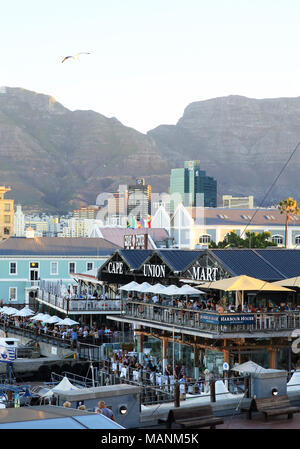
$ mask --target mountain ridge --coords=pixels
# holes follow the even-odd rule
[[[10,197],[32,209],[60,213],[65,212],[81,205],[94,204],[99,193],[106,191],[116,191],[120,184],[133,184],[136,177],[144,177],[151,186],[153,192],[168,192],[170,168],[183,167],[184,160],[199,159],[207,175],[215,177],[218,182],[219,204],[221,204],[221,194],[244,195],[254,195],[257,206],[286,162],[296,144],[300,139],[300,97],[285,97],[270,99],[254,99],[238,95],[232,95],[189,103],[175,125],[160,125],[145,134],[124,125],[115,117],[107,117],[92,110],[69,110],[57,101],[54,97],[20,88],[0,88],[0,184],[11,185]],[[288,196],[299,197],[297,183],[300,164],[300,152],[298,151],[278,181],[267,199],[270,204]]]

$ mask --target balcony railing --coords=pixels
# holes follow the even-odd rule
[[[124,304],[124,315],[128,317],[164,324],[196,329],[195,330],[222,333],[229,333],[245,331],[245,332],[286,331],[300,328],[300,311],[296,311],[268,313],[220,313],[203,310],[194,310],[130,301]]]
[[[106,300],[88,299],[74,298],[70,299],[65,297],[61,297],[47,292],[43,290],[38,290],[38,298],[46,303],[62,310],[71,312],[75,313],[88,312],[121,312],[121,301],[117,300]]]

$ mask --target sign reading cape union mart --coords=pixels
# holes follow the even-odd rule
[[[201,322],[220,325],[239,325],[254,324],[254,315],[249,313],[245,314],[222,314],[222,315],[211,313],[202,313],[201,316]]]

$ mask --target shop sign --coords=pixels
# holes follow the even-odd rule
[[[225,315],[220,315],[220,323],[218,324],[228,325],[226,324],[232,325],[236,324],[240,325],[247,324],[254,324],[254,315],[252,314],[223,314]]]
[[[110,273],[119,274],[123,274],[123,262],[118,262],[114,261],[116,262],[109,262],[107,267],[107,271]]]
[[[192,278],[193,280],[204,281],[208,281],[212,282],[217,280],[217,277],[219,269],[216,267],[207,267],[193,266],[192,269]]]
[[[165,277],[166,275],[166,267],[165,265],[153,264],[144,264],[143,269],[143,273],[145,277]]]
[[[254,324],[254,315],[252,314],[222,314],[222,315],[211,313],[201,313],[201,322],[220,325],[239,325]]]
[[[213,324],[219,324],[219,316],[218,314],[208,313],[201,313],[201,322]]]
[[[131,234],[127,235],[124,235],[124,249],[147,249],[148,247],[148,234]]]

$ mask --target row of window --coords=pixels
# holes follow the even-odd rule
[[[199,243],[202,244],[207,244],[211,242],[211,236],[207,234],[206,234],[199,236]],[[274,235],[270,238],[273,243],[277,243],[279,245],[284,243],[284,237],[280,235]],[[295,244],[298,245],[300,244],[300,236],[296,236],[295,239]]]
[[[58,262],[50,262],[50,275],[58,275],[59,273],[58,268]],[[9,267],[9,271],[10,275],[17,275],[17,262],[10,262]],[[72,274],[76,272],[76,263],[74,262],[69,262],[69,274]],[[33,269],[38,270],[39,268],[39,264],[35,262],[34,263],[30,263],[30,269]],[[87,262],[86,266],[86,270],[92,270],[94,266],[93,267],[93,262]]]

